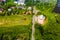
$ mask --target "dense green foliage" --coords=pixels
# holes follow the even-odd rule
[[[47,12],[46,11],[52,12],[56,5],[56,0],[55,1],[51,0],[51,4],[50,1],[46,2],[42,0],[42,2],[37,2],[36,4],[36,8],[41,11],[43,12]],[[53,2],[54,2],[54,3],[53,4]]]
[[[36,9],[40,11],[38,15],[40,14],[44,14],[48,18],[48,23],[42,26],[38,24],[35,24],[35,38],[36,40],[60,40],[60,14],[57,14],[51,11],[53,11],[56,4],[56,1],[53,3],[54,2],[50,3],[50,2],[44,2],[44,0],[42,0],[42,2],[36,1],[36,2],[34,2],[35,3]],[[28,16],[30,15],[28,15],[28,16],[26,15],[22,17],[21,16],[16,18],[16,17],[14,17],[15,18],[17,19],[18,18],[19,20],[18,20],[19,22],[15,24],[20,24],[20,25],[11,26],[9,25],[9,27],[2,26],[0,27],[0,40],[17,40],[17,39],[20,39],[20,40],[31,40],[32,25],[31,27],[32,23],[30,23],[30,25],[21,25],[22,24],[22,21],[26,21],[26,18],[24,17],[27,16],[29,18]],[[13,3],[13,0],[9,0],[6,2],[6,5],[5,4],[2,6],[1,4],[0,7],[2,7],[4,9],[2,15],[4,15],[3,19],[5,17],[5,15],[12,15],[12,12],[14,16],[15,14],[23,14],[23,12],[25,12],[26,10],[23,10],[23,9],[17,9],[16,7],[15,9],[12,9],[12,11],[10,12],[7,11],[8,8],[10,8],[11,6],[15,6],[15,7],[19,5],[17,5]],[[12,16],[12,18],[10,16],[6,16],[5,20],[10,20],[6,22],[6,24],[9,24],[8,22],[13,20],[13,22],[15,22],[16,20],[13,19],[13,16]],[[26,8],[27,6],[32,6],[33,5],[32,0],[26,0]],[[12,25],[14,23],[11,22],[10,24]],[[27,20],[27,23],[29,22],[30,20]],[[24,22],[24,24],[27,24]],[[8,19],[7,17],[9,17]],[[21,19],[23,19],[21,20]],[[51,0],[52,1],[52,0]],[[18,15],[19,16],[19,15]],[[11,19],[12,19],[12,20]],[[31,19],[32,20],[32,19]],[[1,20],[0,20],[1,21]],[[20,23],[21,23],[21,24]]]
[[[32,0],[25,0],[26,6],[32,6]]]
[[[30,40],[31,36],[31,25],[26,25],[28,26],[23,25],[25,26],[19,25],[18,26],[10,27],[0,27],[0,40],[18,40],[16,39],[20,38],[20,40]]]
[[[17,7],[22,7],[22,6],[14,3],[14,0],[7,0],[6,3],[2,4],[0,4],[0,8],[4,9],[2,11],[2,13],[0,13],[0,16],[2,16],[9,15],[7,16],[12,15],[18,14],[22,14],[27,10],[25,9],[19,8]],[[11,9],[11,11],[8,11],[8,9]],[[25,7],[24,5],[23,7]],[[13,8],[12,9],[12,7],[13,7]]]
[[[56,22],[56,19],[49,19],[49,21],[46,25],[42,26],[41,26],[37,24],[36,23],[35,29],[36,27],[36,33],[35,34],[36,36],[34,37],[40,37],[35,39],[38,40],[36,39],[40,40],[42,39],[45,40],[60,40],[60,23],[58,19]],[[57,21],[58,21],[58,22],[57,23]]]
[[[38,4],[36,5],[38,10],[40,10],[40,12],[38,13],[43,14],[48,18],[48,23],[42,26],[38,24],[35,25],[36,30],[34,31],[36,31],[35,34],[35,39],[38,40],[60,40],[60,14],[59,14],[52,12],[54,9],[56,3],[50,3],[52,4],[46,3],[44,5]],[[40,6],[39,7],[39,5],[40,5]]]

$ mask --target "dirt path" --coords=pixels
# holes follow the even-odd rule
[[[35,35],[34,37],[35,31],[35,23],[36,19],[35,21],[36,17],[37,16],[33,15],[32,20],[32,36],[31,40],[35,40]],[[35,6],[34,5],[33,12],[34,14],[38,14],[36,13],[40,11],[38,10],[36,10]]]
[[[31,40],[35,40],[34,34],[35,32],[35,15],[33,15],[32,22],[32,36]]]

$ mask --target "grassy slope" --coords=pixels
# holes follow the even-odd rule
[[[0,16],[0,27],[3,26],[10,26],[23,25],[29,25],[31,22],[31,15],[13,15],[11,16]]]
[[[30,39],[31,33],[31,19],[32,21],[31,15],[12,15],[10,16],[0,16],[0,40],[1,40],[2,34],[7,35],[8,35],[9,39],[7,40],[11,40],[14,39],[12,38],[17,39],[13,37],[15,37],[19,36],[19,35],[24,38],[24,37],[28,40]]]

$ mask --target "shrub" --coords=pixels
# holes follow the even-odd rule
[[[56,17],[57,24],[58,23],[60,23],[60,15],[59,13]]]

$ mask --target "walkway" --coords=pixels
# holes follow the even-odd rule
[[[33,15],[32,22],[32,39],[30,40],[35,40],[34,34],[35,32],[35,15]]]

